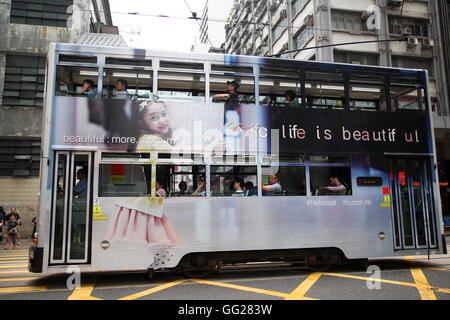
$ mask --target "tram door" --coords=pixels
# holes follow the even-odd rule
[[[50,253],[50,264],[87,263],[89,258],[90,226],[90,222],[92,178],[91,170],[92,160],[92,154],[88,152],[76,152],[63,151],[55,153],[55,165],[54,169],[51,212],[52,220],[51,226]]]
[[[394,241],[394,249],[401,250],[437,248],[435,211],[433,195],[432,179],[429,159],[396,158],[389,161],[390,166],[391,188],[391,205],[393,217]]]

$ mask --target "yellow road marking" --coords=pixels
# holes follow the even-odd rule
[[[14,287],[0,288],[0,294],[7,293],[18,293],[23,292],[42,291],[47,291],[47,287],[45,286],[23,286],[21,287]]]
[[[188,281],[190,280],[184,279],[180,280],[178,280],[161,285],[150,289],[133,294],[119,299],[120,300],[132,300],[140,298],[151,294],[180,284]]]
[[[0,261],[12,260],[19,259],[28,260],[28,257],[26,256],[14,256],[10,257],[0,257]]]
[[[304,296],[307,292],[316,282],[320,277],[321,273],[317,272],[313,272],[315,273],[310,274],[299,286],[286,297],[286,300],[297,300],[312,299],[304,297]]]
[[[90,296],[94,288],[94,284],[88,284],[86,285],[82,285],[81,288],[75,288],[71,295],[66,299],[68,300],[102,300],[102,299]]]
[[[432,270],[441,271],[450,272],[450,269],[441,268],[429,267],[423,267],[422,269]]]
[[[432,288],[429,284],[423,272],[420,268],[415,267],[411,267],[410,270],[411,272],[417,288],[422,299],[423,300],[437,300]]]
[[[4,264],[19,263],[28,262],[28,260],[12,260],[10,261],[0,261],[0,264]]]
[[[376,281],[384,283],[399,285],[415,287],[417,286],[416,284],[412,283],[398,281],[388,280],[373,278],[364,277],[345,274],[341,274],[324,272],[323,275],[324,275],[347,278],[359,280],[363,280],[367,281],[368,280],[372,281]]]
[[[20,264],[22,265],[18,265],[4,266],[0,266],[0,269],[18,268],[27,268],[28,266],[28,264]]]
[[[28,273],[33,274],[31,273],[27,270],[12,270],[10,271],[0,271],[0,274],[9,274],[24,273]]]
[[[448,293],[450,294],[450,289],[449,289],[440,288],[435,291],[439,292]]]
[[[0,282],[18,281],[23,281],[39,279],[39,277],[29,277],[25,278],[12,278],[0,279]]]
[[[231,284],[218,282],[214,281],[205,280],[197,279],[191,279],[189,280],[200,284],[204,284],[217,286],[222,287],[245,291],[257,293],[285,298],[289,295],[288,294],[274,291],[266,290],[255,288],[238,285]]]

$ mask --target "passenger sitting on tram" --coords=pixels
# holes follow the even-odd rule
[[[81,91],[81,94],[84,96],[91,97],[95,97],[96,95],[94,90],[95,82],[89,79],[87,79],[83,81],[83,87]]]
[[[245,184],[245,195],[248,196],[257,196],[257,191],[254,186],[252,182],[251,181],[247,181]]]
[[[234,192],[232,195],[233,196],[245,196],[245,194],[243,188],[243,181],[240,179],[235,179],[234,182],[233,187],[235,191]]]
[[[179,196],[185,196],[186,194],[187,189],[187,185],[186,181],[181,181],[178,185],[180,192],[179,191]]]
[[[296,94],[293,90],[289,90],[285,92],[286,103],[285,105],[289,107],[292,106],[299,106],[298,101],[297,103],[297,98]]]
[[[206,183],[205,176],[201,176],[199,180],[199,186],[195,191],[193,194],[193,196],[206,196]]]
[[[115,85],[116,90],[115,94],[115,98],[118,99],[127,99],[129,96],[129,94],[127,90],[128,86],[128,82],[126,80],[122,79],[118,79]]]
[[[320,190],[319,194],[345,195],[346,195],[347,191],[347,187],[343,184],[341,182],[337,176],[330,176],[329,179],[329,186],[325,186],[320,188]]]
[[[282,188],[279,182],[279,175],[277,174],[272,174],[271,176],[270,174],[268,179],[269,185],[265,185],[264,182],[262,186],[263,196],[272,196],[276,193],[280,193],[282,192]]]
[[[156,196],[159,197],[165,197],[163,198],[167,197],[167,192],[164,190],[162,185],[160,181],[157,180],[156,183]]]

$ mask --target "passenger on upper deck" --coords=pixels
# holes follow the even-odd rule
[[[232,103],[237,104],[238,102],[238,93],[237,91],[240,85],[237,81],[233,80],[234,81],[227,81],[227,89],[228,93],[224,94],[217,94],[213,96],[211,98],[227,99],[226,103]]]
[[[320,188],[321,194],[326,194],[345,195],[347,191],[347,190],[346,186],[340,182],[339,178],[336,176],[330,176],[329,179],[329,186],[325,186]]]
[[[129,96],[129,94],[127,90],[128,86],[128,84],[126,80],[122,79],[118,79],[115,86],[116,88],[115,98],[118,99],[127,99]]]
[[[88,97],[95,97],[96,95],[94,89],[95,84],[92,80],[88,79],[87,79],[83,81],[83,87],[81,91],[81,94]]]
[[[263,196],[270,196],[274,195],[274,192],[282,192],[282,188],[279,182],[279,175],[277,174],[271,174],[268,179],[269,185],[262,185]]]
[[[296,93],[292,90],[289,90],[285,92],[286,104],[286,106],[299,106],[297,99]]]

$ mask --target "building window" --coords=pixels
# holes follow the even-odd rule
[[[389,33],[402,35],[405,34],[422,37],[429,37],[429,29],[427,20],[422,20],[412,19],[397,17],[389,17]]]
[[[304,47],[313,37],[314,36],[313,31],[313,29],[309,27],[305,27],[294,39],[295,47],[295,49],[300,49]]]
[[[335,50],[334,53],[334,61],[340,63],[356,64],[365,65],[378,65],[378,54],[367,53],[355,52],[348,52]]]
[[[73,0],[27,0],[29,1],[11,0],[11,6],[10,23],[51,26],[68,28],[68,19],[71,14],[69,7],[73,5]]]
[[[279,20],[279,21],[274,27],[272,31],[272,37],[274,44],[278,39],[281,35],[282,35],[285,30],[287,30],[288,23],[287,22],[287,17],[285,17]]]
[[[334,30],[350,32],[358,32],[366,31],[364,32],[370,31],[374,32],[376,30],[369,30],[365,21],[361,19],[361,12],[350,12],[332,11],[331,15],[331,19],[333,31]]]
[[[31,138],[27,139],[0,139],[0,176],[32,177],[39,177],[40,159],[40,147],[41,145],[40,138]]]
[[[6,55],[6,64],[4,82],[3,101],[3,105],[8,106],[43,106],[43,101],[45,77],[45,71],[46,57],[14,55]]]
[[[309,1],[310,0],[293,0],[291,3],[292,13],[292,17],[296,17],[295,16],[302,11],[305,6]]]

